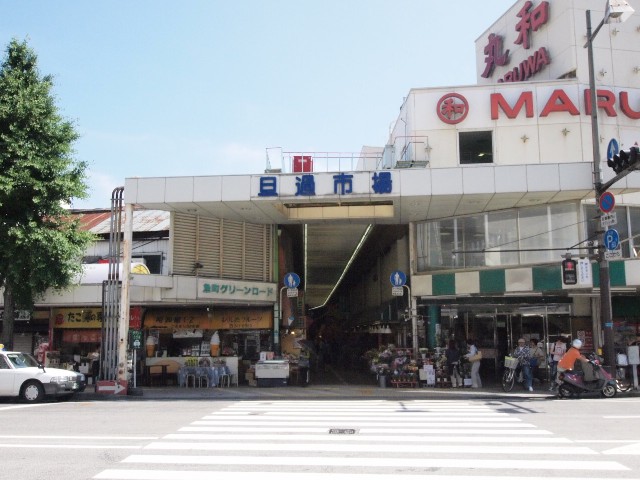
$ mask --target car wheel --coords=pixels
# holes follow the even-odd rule
[[[26,383],[22,388],[21,393],[21,397],[25,402],[34,403],[41,402],[44,398],[44,389],[42,385],[38,382],[33,380]]]

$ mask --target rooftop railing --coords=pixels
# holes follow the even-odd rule
[[[364,149],[358,152],[283,151],[280,147],[267,148],[267,172],[297,173],[361,171],[371,171],[395,168],[426,168],[429,164],[430,149],[427,136],[394,137],[394,143],[381,148]]]

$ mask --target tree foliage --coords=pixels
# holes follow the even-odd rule
[[[5,346],[12,347],[14,308],[31,309],[35,299],[49,288],[60,289],[67,287],[81,267],[81,258],[93,236],[79,229],[78,221],[70,216],[66,206],[71,204],[72,198],[86,198],[86,163],[74,159],[73,144],[78,138],[74,125],[59,114],[52,91],[53,84],[51,76],[40,76],[37,66],[37,56],[26,42],[14,39],[9,43],[0,70],[0,286],[4,287],[4,311],[2,340]]]

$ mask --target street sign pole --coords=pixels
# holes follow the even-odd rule
[[[411,314],[412,328],[412,341],[413,357],[415,361],[419,358],[418,345],[418,340],[417,317],[417,311],[411,296],[411,290],[409,286],[405,284],[404,286],[407,290],[408,294],[408,298],[409,308]]]

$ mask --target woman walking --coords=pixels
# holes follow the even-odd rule
[[[451,384],[454,388],[458,386],[463,388],[463,379],[460,373],[459,367],[460,359],[460,352],[457,347],[455,340],[450,340],[447,350],[446,349],[445,354],[447,361],[447,367],[451,380]]]
[[[479,372],[480,366],[480,358],[476,358],[479,352],[474,342],[471,338],[466,340],[467,346],[467,353],[465,356],[471,363],[471,372],[472,388],[482,388],[482,383]]]

